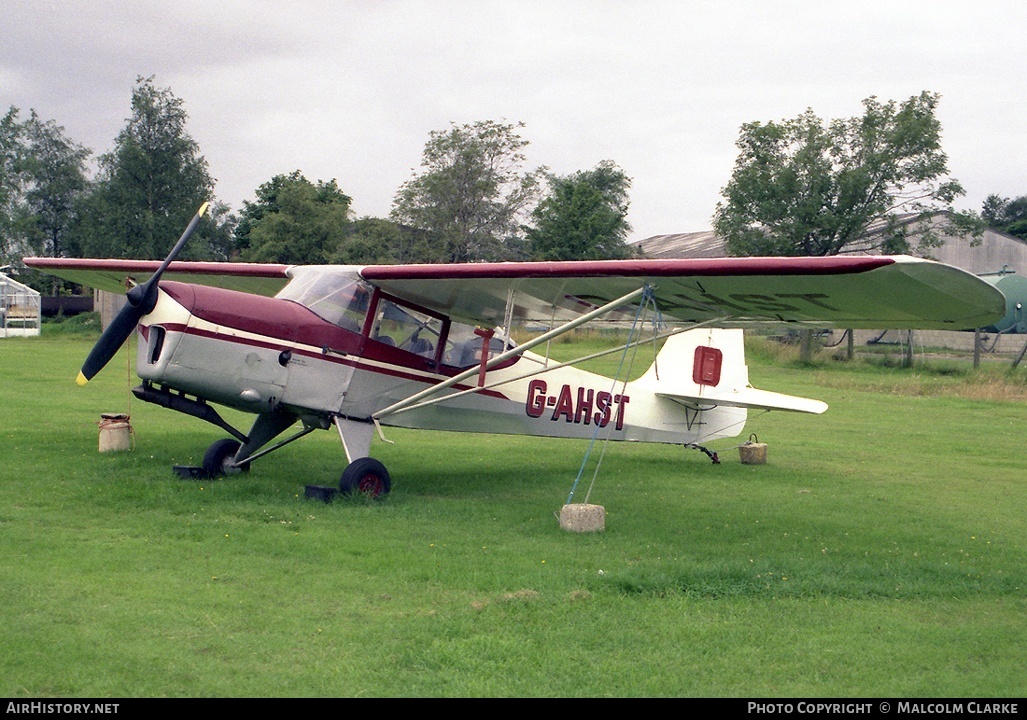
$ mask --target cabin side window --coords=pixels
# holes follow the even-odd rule
[[[433,360],[443,332],[443,320],[403,306],[389,299],[382,298],[378,303],[375,321],[371,331],[371,339]]]
[[[453,367],[464,368],[481,365],[482,351],[486,346],[486,341],[480,334],[476,333],[473,326],[461,323],[452,323],[447,340],[446,348],[442,362]],[[500,328],[495,334],[487,340],[487,361],[497,355],[516,346],[512,339],[505,340]]]

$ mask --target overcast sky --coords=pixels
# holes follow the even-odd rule
[[[563,175],[612,159],[632,178],[630,219],[634,241],[656,234],[707,230],[722,188],[730,178],[742,123],[793,118],[809,108],[825,119],[861,115],[864,97],[901,101],[927,90],[943,95],[938,112],[951,173],[968,191],[957,207],[978,210],[986,195],[1027,196],[1027,56],[1020,41],[1027,22],[1024,0],[834,0],[524,1],[486,1],[178,0],[60,2],[3,0],[0,4],[0,113],[12,105],[57,121],[71,138],[99,154],[107,152],[130,114],[130,98],[137,76],[150,76],[184,101],[189,128],[217,181],[216,195],[237,210],[272,176],[298,169],[311,181],[336,179],[358,215],[387,216],[396,191],[418,165],[429,132],[483,119],[523,122],[529,169],[543,164]]]

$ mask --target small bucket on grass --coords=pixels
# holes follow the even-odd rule
[[[766,464],[767,460],[767,444],[758,442],[758,437],[754,433],[749,436],[749,440],[745,443],[738,446],[741,463],[746,464]]]
[[[129,420],[129,416],[125,414],[113,414],[103,413],[99,424],[99,452],[123,451],[132,449],[132,430]]]

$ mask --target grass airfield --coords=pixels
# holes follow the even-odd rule
[[[135,383],[125,350],[84,389],[72,380],[95,338],[46,330],[42,338],[0,340],[3,472],[0,493],[0,695],[10,698],[69,697],[461,696],[1022,697],[1027,693],[1027,464],[1021,439],[1027,417],[1027,371],[1010,374],[1002,364],[976,373],[955,362],[905,370],[866,363],[801,365],[760,343],[748,357],[754,386],[826,400],[831,408],[823,417],[754,412],[741,439],[711,444],[724,461],[714,466],[701,452],[668,446],[611,444],[589,501],[606,506],[606,532],[580,535],[560,531],[555,515],[565,500],[587,447],[585,442],[385,429],[393,445],[375,441],[372,451],[393,473],[393,492],[385,501],[343,500],[328,505],[303,498],[303,485],[336,483],[345,459],[336,433],[316,433],[256,462],[249,476],[217,481],[180,481],[169,468],[196,463],[221,430],[128,397]],[[131,412],[136,449],[126,453],[97,453],[97,428],[100,412]],[[767,466],[741,466],[735,447],[753,431],[770,446]],[[595,337],[557,346],[554,354],[592,352]]]

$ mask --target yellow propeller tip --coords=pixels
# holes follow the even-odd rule
[[[209,202],[204,202],[201,206],[197,214],[201,218],[206,212],[209,205]]]
[[[76,379],[76,383],[80,386],[84,386],[88,382],[88,378],[80,371]]]

